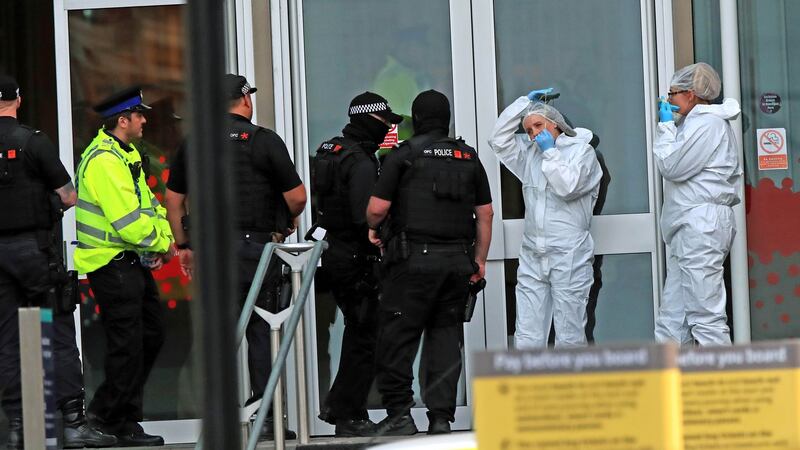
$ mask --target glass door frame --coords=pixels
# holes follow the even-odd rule
[[[286,115],[284,121],[283,136],[294,136],[293,144],[287,137],[287,146],[293,151],[296,168],[306,186],[310,186],[310,171],[308,167],[308,118],[305,69],[303,54],[304,44],[302,0],[289,0],[288,16],[282,12],[280,20],[288,20],[288,26],[281,25],[281,29],[289,28],[290,55],[285,56],[291,67],[290,75],[284,73],[285,78],[291,77],[291,91],[286,98],[292,98],[290,112],[284,104],[279,110],[276,100],[276,111],[283,110]],[[460,0],[449,0],[451,48],[453,76],[453,113],[456,133],[470,143],[477,142],[477,132],[475,116],[475,93],[474,60],[472,41],[472,12],[470,3]],[[334,427],[316,418],[320,408],[319,375],[317,369],[317,359],[315,311],[315,297],[312,289],[305,313],[306,363],[309,388],[309,420],[312,435],[333,435]],[[486,349],[486,330],[484,321],[474,320],[465,326],[465,352],[464,367],[468,382],[471,378],[471,353]],[[471,399],[471,385],[466,382],[466,404],[456,408],[454,430],[472,429]],[[311,222],[311,208],[306,208],[302,215],[298,235],[303,235]],[[412,415],[418,424],[428,423],[424,408],[412,408]],[[370,419],[378,421],[386,416],[385,410],[370,410]],[[482,317],[482,305],[476,308],[475,317]],[[280,114],[276,112],[276,123]],[[273,30],[273,39],[277,38]]]
[[[59,156],[70,176],[74,180],[73,132],[70,52],[69,45],[69,29],[68,16],[70,11],[80,10],[185,5],[187,0],[53,0],[57,104]],[[226,0],[226,38],[228,42],[229,56],[226,66],[240,69],[250,77],[252,72],[246,72],[245,68],[252,70],[252,46],[247,47],[246,42],[252,42],[252,26],[248,27],[247,22],[236,18],[244,16],[234,12],[244,10],[251,0]],[[196,442],[200,432],[201,419],[191,419],[150,421],[141,423],[146,432],[163,436],[166,444]],[[64,241],[70,243],[76,241],[75,209],[71,208],[65,213],[62,225]],[[79,309],[75,314],[77,344],[82,357],[81,326]],[[72,251],[67,251],[66,259],[69,270],[74,268]]]
[[[657,315],[665,268],[659,223],[661,199],[661,180],[655,167],[651,150],[655,133],[655,110],[649,105],[659,92],[658,80],[664,80],[664,69],[667,65],[666,55],[672,53],[672,30],[669,0],[640,0],[642,56],[642,70],[644,82],[646,141],[647,163],[647,179],[649,212],[636,214],[601,215],[593,218],[591,230],[598,254],[651,253],[653,318]],[[502,219],[502,194],[500,190],[500,164],[487,143],[497,116],[498,106],[494,22],[494,0],[472,0],[475,55],[476,61],[489,62],[475,65],[476,86],[481,86],[481,95],[477,97],[476,106],[478,130],[478,149],[493,188],[495,216],[492,245],[487,266],[487,279],[486,298],[500,306],[486,311],[487,347],[491,349],[502,349],[508,346],[505,305],[504,260],[518,257],[524,223],[523,219]]]

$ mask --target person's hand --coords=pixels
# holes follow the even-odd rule
[[[658,101],[658,108],[659,122],[668,122],[674,120],[673,113],[678,111],[680,109],[678,106],[670,104],[665,97],[660,97]]]
[[[378,233],[377,230],[369,229],[368,236],[369,241],[374,245],[380,248],[383,248],[383,244],[382,240],[378,237]]]
[[[181,271],[190,281],[193,276],[193,250],[187,248],[187,249],[178,250],[178,255]]]
[[[292,220],[292,223],[289,228],[286,229],[284,233],[284,238],[289,236],[293,234],[297,229],[299,225],[299,215]]]
[[[544,129],[540,133],[536,135],[534,139],[537,144],[542,151],[547,151],[555,147],[554,139],[552,135],[548,130]]]
[[[166,254],[157,254],[155,259],[153,259],[151,264],[147,267],[152,271],[156,271],[161,269],[165,263],[164,258]]]
[[[475,263],[478,267],[478,271],[471,275],[470,278],[470,282],[474,283],[485,277],[485,261],[483,262],[476,260],[475,259]]]
[[[544,89],[534,90],[530,91],[527,95],[530,101],[535,102],[541,101],[542,97],[543,97],[547,94],[551,93],[553,90],[553,88],[546,88]]]
[[[159,255],[164,264],[168,263],[172,258],[178,255],[178,249],[171,245],[168,250],[164,253]]]

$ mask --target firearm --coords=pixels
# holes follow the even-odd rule
[[[79,302],[79,290],[78,273],[74,270],[67,271],[61,257],[58,253],[54,244],[48,250],[48,264],[51,286],[47,294],[47,306],[52,308],[55,314],[65,314],[72,313]]]
[[[486,285],[486,281],[483,277],[476,282],[470,281],[468,287],[468,293],[464,315],[464,322],[470,322],[472,318],[477,301],[478,293],[484,289]]]

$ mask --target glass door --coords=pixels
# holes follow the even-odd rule
[[[150,165],[146,173],[148,185],[162,204],[171,157],[189,128],[187,89],[185,0],[55,0],[54,5],[60,153],[62,161],[72,174],[81,154],[100,128],[100,119],[92,110],[92,106],[113,92],[132,85],[141,85],[145,101],[153,108],[147,113],[143,139],[137,146],[149,157]],[[144,410],[146,432],[163,435],[167,443],[193,442],[197,439],[202,414],[199,393],[202,388],[193,366],[200,355],[191,315],[192,285],[180,272],[177,260],[173,260],[154,275],[160,291],[164,316],[165,342],[145,387]],[[269,21],[268,12],[264,11],[250,23],[234,20],[236,8],[244,8],[244,2],[229,0],[227,4],[228,66],[261,82],[257,104],[267,125],[275,122],[269,50],[254,61],[252,48],[245,37],[252,41],[252,27]],[[103,376],[105,346],[99,311],[87,280],[83,280],[78,321],[87,401],[91,399]],[[74,208],[65,217],[64,234],[69,248],[74,248],[75,234]],[[235,27],[240,28],[239,39],[230,38]],[[68,251],[70,267],[72,251]]]
[[[534,88],[557,87],[562,95],[553,104],[576,125],[592,130],[600,139],[598,149],[604,157],[611,179],[602,213],[594,217],[591,230],[597,255],[602,255],[602,288],[599,293],[594,334],[597,343],[624,341],[651,341],[660,290],[660,244],[657,225],[657,184],[650,153],[654,122],[650,100],[656,97],[655,37],[653,27],[655,14],[651,2],[635,0],[605,2],[526,0],[506,0],[493,2],[474,2],[475,43],[476,73],[479,149],[495,188],[495,209],[499,224],[490,254],[493,286],[487,290],[487,305],[494,305],[486,314],[488,347],[500,348],[513,345],[517,260],[523,232],[524,207],[520,182],[496,160],[487,143],[499,111]]]
[[[294,141],[299,148],[295,153],[297,160],[304,158],[306,164],[321,142],[339,134],[348,121],[347,110],[350,99],[366,90],[385,96],[394,112],[407,117],[398,129],[400,141],[411,136],[411,103],[417,94],[430,88],[442,92],[451,100],[453,112],[452,132],[475,144],[473,72],[470,39],[470,11],[468,2],[441,0],[410,0],[399,2],[364,0],[303,0],[299,14],[301,67],[297,68],[305,76],[295,88],[301,97],[302,123],[293,124],[304,129]],[[309,367],[317,367],[317,372],[309,374],[312,386],[310,416],[313,434],[333,434],[333,427],[316,418],[337,370],[343,330],[343,320],[326,285],[318,281],[315,290],[313,313],[308,315],[311,338]],[[471,425],[466,375],[462,373],[454,429],[469,429]],[[485,348],[483,322],[474,320],[466,328],[465,354]],[[425,429],[427,420],[421,399],[419,383],[415,381],[414,390],[417,404],[412,413],[420,429]],[[369,398],[372,419],[377,421],[386,416],[377,393],[374,389]],[[306,223],[311,223],[311,208],[306,209]],[[306,186],[310,186],[308,170],[304,170]]]
[[[112,2],[105,2],[102,8],[96,8],[97,2],[63,2],[63,12],[56,11],[57,31],[67,46],[57,49],[57,59],[68,62],[58,77],[59,97],[69,104],[68,114],[59,114],[62,128],[69,123],[67,132],[61,134],[62,159],[71,167],[100,128],[100,119],[92,110],[92,106],[113,92],[134,84],[142,85],[145,101],[154,108],[148,114],[144,137],[138,147],[149,156],[148,184],[162,204],[171,156],[183,137],[187,108],[186,91],[184,7],[174,0],[133,7],[115,7]],[[182,276],[175,260],[154,274],[161,294],[165,322],[166,340],[146,385],[144,403],[145,429],[149,432],[163,435],[168,442],[187,442],[193,440],[194,421],[185,421],[199,417],[198,391],[201,387],[193,372],[193,360],[197,355],[190,314],[191,288],[189,281]],[[82,352],[87,403],[104,375],[105,340],[100,318],[101,311],[95,302],[87,280],[82,280],[80,316]],[[64,221],[73,227],[74,221]]]

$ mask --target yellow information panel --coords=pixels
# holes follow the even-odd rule
[[[594,347],[573,349],[486,352],[475,355],[474,409],[478,448],[484,450],[679,450],[683,450],[680,396],[680,375],[677,366],[677,348],[670,345]]]
[[[732,450],[737,449],[772,450],[800,450],[800,344],[796,341],[779,341],[732,347],[698,348],[682,351],[679,357],[682,374],[685,446],[686,450]]]

